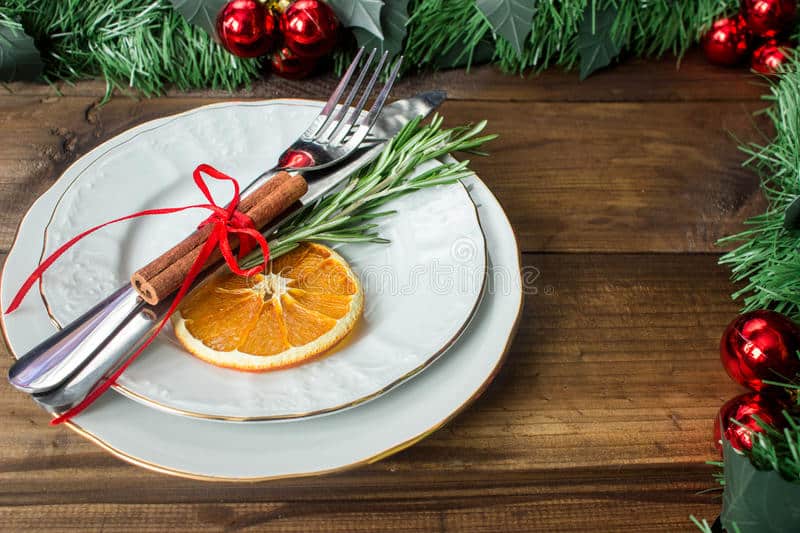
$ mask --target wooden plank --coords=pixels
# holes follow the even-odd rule
[[[515,113],[501,113],[490,103],[473,103],[466,109],[456,102],[444,109],[449,123],[454,124],[479,117],[490,117],[490,129],[502,137],[490,146],[491,158],[475,158],[473,168],[495,193],[508,213],[524,251],[579,252],[646,252],[718,251],[714,244],[720,238],[737,230],[746,216],[764,211],[756,175],[741,167],[743,158],[731,136],[731,132],[746,140],[754,138],[752,112],[759,107],[736,103],[703,103],[519,104]],[[762,129],[769,130],[767,123],[760,122]]]
[[[662,502],[619,500],[602,495],[582,497],[566,496],[553,499],[540,499],[534,495],[514,498],[505,497],[477,496],[470,500],[441,501],[424,499],[371,502],[341,502],[337,500],[315,503],[297,503],[271,502],[245,504],[227,503],[194,504],[177,506],[153,504],[141,505],[117,504],[52,505],[44,510],[36,505],[0,509],[0,517],[10,530],[31,532],[68,530],[80,524],[82,530],[129,531],[161,533],[166,530],[178,532],[249,530],[304,533],[313,531],[336,532],[452,532],[463,531],[491,533],[517,531],[557,531],[583,533],[590,527],[592,531],[634,531],[641,532],[690,531],[693,526],[686,520],[677,523],[664,517],[663,512],[673,510]],[[608,509],[601,517],[591,511],[598,508]],[[653,517],[646,523],[638,522],[638,517]]]
[[[490,129],[503,135],[491,148],[493,157],[474,160],[474,166],[506,207],[526,252],[525,267],[531,281],[519,332],[502,373],[481,399],[442,430],[408,450],[373,465],[333,476],[255,484],[214,484],[170,478],[129,466],[64,428],[49,428],[42,412],[23,395],[1,387],[0,517],[8,530],[81,529],[188,531],[231,529],[363,531],[439,530],[443,531],[584,530],[689,531],[688,513],[712,519],[720,509],[717,497],[697,492],[715,485],[705,461],[715,457],[709,433],[715,409],[740,390],[727,379],[716,356],[718,336],[737,308],[726,296],[732,288],[714,255],[661,253],[714,251],[714,240],[739,228],[742,218],[763,209],[755,177],[738,166],[743,158],[726,132],[753,139],[750,113],[764,105],[756,100],[765,88],[744,70],[710,67],[695,51],[676,72],[674,61],[630,61],[577,84],[575,74],[550,71],[535,77],[506,76],[491,67],[409,76],[394,92],[399,97],[432,88],[447,88],[452,99],[442,109],[450,125],[490,117]],[[100,81],[63,86],[64,97],[45,85],[13,84],[0,89],[0,248],[8,250],[16,224],[31,202],[77,157],[132,125],[232,96],[224,92],[199,91],[146,101],[119,95],[101,109],[95,105],[105,89]],[[324,77],[300,82],[270,79],[232,95],[236,98],[321,97],[329,92],[335,79]],[[5,373],[11,360],[5,356],[0,367]]]
[[[714,241],[738,229],[746,216],[764,209],[756,177],[740,166],[743,158],[730,134],[746,139],[755,138],[752,112],[764,106],[761,102],[521,103],[446,101],[442,111],[452,125],[490,118],[489,130],[502,136],[488,147],[493,156],[473,159],[473,167],[494,191],[509,214],[525,252],[640,252],[715,251]],[[180,97],[140,101],[119,97],[98,110],[92,97],[43,98],[32,96],[0,96],[0,110],[5,128],[0,132],[0,249],[7,250],[22,214],[69,164],[101,142],[137,124],[220,100],[216,98]],[[759,125],[768,130],[762,116]]]
[[[551,69],[542,73],[504,74],[496,67],[486,65],[472,68],[469,72],[462,69],[409,74],[398,83],[393,94],[397,97],[408,96],[424,90],[445,89],[453,100],[574,102],[579,101],[721,101],[757,100],[764,91],[765,83],[744,68],[733,69],[710,65],[698,50],[692,50],[681,62],[672,56],[657,60],[635,59],[596,73],[586,80],[579,82],[577,72]],[[232,93],[220,90],[168,91],[168,96],[206,98],[327,98],[338,80],[331,72],[310,79],[293,81],[271,76]],[[91,80],[72,84],[60,82],[53,86],[18,82],[4,85],[6,93],[27,96],[55,97],[60,94],[71,96],[87,96],[98,100],[105,94],[105,81]]]
[[[126,465],[64,428],[48,428],[46,416],[22,394],[0,387],[0,425],[0,505],[6,525],[18,531],[46,524],[59,530],[77,522],[90,529],[195,530],[254,527],[279,530],[396,531],[415,529],[447,531],[582,530],[590,523],[593,530],[689,531],[688,513],[713,518],[720,508],[716,496],[696,492],[713,486],[712,469],[702,463],[716,456],[710,439],[713,416],[723,401],[739,392],[718,363],[718,338],[738,307],[729,298],[728,271],[718,266],[714,254],[525,254],[524,262],[527,296],[518,334],[501,374],[480,399],[446,427],[410,449],[375,464],[334,476],[253,484],[216,484],[169,478]],[[0,371],[6,372],[11,357],[3,357]]]

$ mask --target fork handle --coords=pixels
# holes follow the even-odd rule
[[[132,285],[143,299],[151,305],[155,305],[178,289],[200,253],[212,231],[212,226],[204,226],[133,274],[131,278]],[[257,229],[264,226],[297,201],[308,191],[308,185],[303,177],[298,174],[294,175],[281,171],[245,197],[237,208],[252,220]],[[219,250],[215,250],[203,267],[207,268],[221,260],[222,256]],[[231,237],[231,248],[238,246],[238,239]]]

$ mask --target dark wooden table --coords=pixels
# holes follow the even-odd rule
[[[17,531],[103,530],[448,531],[691,531],[688,514],[714,519],[719,510],[719,492],[697,494],[715,486],[707,460],[716,458],[711,441],[712,418],[723,401],[737,393],[718,361],[717,343],[723,327],[737,312],[727,271],[717,265],[716,239],[740,228],[742,219],[763,209],[756,176],[741,168],[743,158],[730,134],[757,140],[755,110],[763,108],[764,85],[744,70],[722,70],[691,53],[677,70],[675,60],[628,62],[579,84],[576,74],[553,71],[534,77],[505,76],[490,67],[409,77],[396,92],[397,97],[432,88],[446,88],[451,96],[442,111],[450,125],[489,118],[489,129],[500,134],[488,158],[474,160],[474,168],[502,202],[518,234],[525,265],[538,268],[537,292],[527,296],[519,331],[503,370],[483,396],[447,426],[411,448],[368,467],[324,477],[251,484],[210,483],[165,477],[124,463],[65,428],[48,428],[48,417],[24,395],[0,386],[0,528]],[[273,79],[233,95],[209,91],[147,99],[118,96],[102,108],[95,105],[105,86],[98,81],[52,87],[27,83],[0,87],[0,247],[7,253],[22,214],[71,162],[101,142],[141,122],[226,98],[321,97],[331,91],[331,77],[313,81],[287,82]],[[4,375],[12,356],[0,357]]]

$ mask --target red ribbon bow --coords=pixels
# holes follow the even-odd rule
[[[143,216],[169,214],[192,209],[208,209],[212,214],[199,225],[198,229],[208,225],[214,226],[210,234],[186,276],[164,318],[153,333],[135,353],[117,370],[78,404],[51,421],[51,425],[57,425],[73,417],[90,405],[114,384],[116,380],[139,355],[146,349],[162,330],[201,271],[205,263],[217,246],[232,273],[242,276],[250,276],[261,272],[269,259],[269,248],[266,239],[255,227],[253,220],[245,214],[237,210],[240,202],[240,189],[237,180],[206,164],[201,164],[193,172],[194,181],[209,203],[170,208],[145,210],[112,220],[84,231],[61,246],[43,261],[39,265],[24,282],[5,312],[10,313],[17,309],[27,293],[36,282],[41,280],[43,274],[59,257],[80,240],[106,226],[119,222]],[[215,203],[202,174],[206,174],[214,179],[232,182],[234,189],[233,198],[226,208]],[[240,244],[238,255],[239,260],[258,245],[262,250],[265,263],[246,270],[241,269],[233,253],[229,239],[231,234],[238,235]]]

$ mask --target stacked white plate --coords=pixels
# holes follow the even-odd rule
[[[165,473],[203,479],[252,480],[320,474],[372,462],[413,444],[451,419],[485,389],[500,367],[522,307],[519,253],[513,231],[499,203],[477,175],[461,183],[424,190],[392,202],[397,214],[383,220],[380,231],[392,244],[353,244],[336,246],[361,279],[365,294],[365,313],[355,330],[326,356],[296,368],[261,374],[244,373],[208,365],[182,350],[170,332],[164,333],[120,378],[115,388],[68,424],[71,428],[129,462]],[[319,111],[320,102],[295,100],[220,103],[140,125],[97,147],[70,167],[52,187],[36,201],[23,220],[3,272],[0,293],[4,307],[43,256],[85,228],[143,209],[193,204],[202,200],[188,175],[199,162],[208,163],[245,182],[268,167]],[[191,231],[208,213],[186,212],[114,225],[81,241],[47,271],[38,294],[32,292],[16,312],[3,318],[3,329],[9,348],[17,357],[127,281],[130,273]],[[227,201],[230,192],[224,185],[211,189],[220,204]]]

